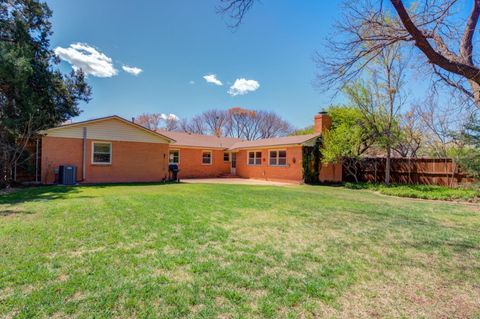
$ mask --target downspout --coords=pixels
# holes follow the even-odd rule
[[[83,144],[82,163],[82,181],[85,181],[86,177],[86,155],[87,137],[87,128],[85,127],[83,127]]]

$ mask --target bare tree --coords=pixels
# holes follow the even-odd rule
[[[160,113],[143,113],[135,118],[134,121],[135,123],[140,125],[151,130],[156,130],[160,128],[160,126],[162,119],[162,114]]]
[[[228,125],[229,120],[229,115],[228,111],[223,110],[213,109],[205,112],[201,114],[205,124],[208,128],[208,130],[218,137],[227,135],[225,131]]]
[[[229,109],[229,118],[230,118],[228,131],[228,135],[234,137],[239,138],[243,138],[247,140],[253,140],[258,139],[259,123],[257,116],[257,112],[253,110],[244,109],[237,107]]]
[[[415,106],[415,111],[418,115],[424,130],[424,143],[423,152],[427,155],[438,157],[447,157],[449,148],[453,146],[457,143],[455,134],[451,133],[456,131],[460,132],[465,123],[469,117],[470,112],[466,111],[462,111],[439,103],[437,96],[432,94],[426,98],[423,102]]]
[[[282,136],[291,134],[294,130],[293,126],[288,122],[280,118],[276,113],[272,112],[260,112],[261,121],[259,129],[261,138],[270,138],[278,136]]]
[[[158,130],[160,129],[170,131],[176,130],[179,126],[178,119],[173,113],[168,115],[161,113],[144,113],[134,118],[134,122],[147,128],[151,130]]]
[[[179,123],[179,130],[192,133],[234,137],[249,140],[289,135],[294,130],[292,125],[273,112],[250,110],[237,107],[227,110],[209,110],[195,116],[188,121],[184,120]]]
[[[168,115],[164,120],[164,124],[162,128],[163,129],[167,131],[174,131],[178,130],[179,126],[179,121],[177,117],[176,116]]]
[[[181,132],[189,132],[190,127],[189,126],[189,120],[185,118],[182,118],[182,119],[178,121],[178,126],[177,130]]]
[[[422,129],[422,125],[420,116],[418,111],[414,105],[410,110],[405,113],[401,115],[399,125],[400,137],[396,144],[392,147],[400,156],[405,157],[411,157],[416,158],[418,153],[420,149],[423,145],[424,139],[424,129]]]
[[[469,147],[465,147],[465,141],[461,134],[472,115],[476,111],[469,109],[465,110],[450,107],[451,101],[444,103],[440,103],[438,97],[433,94],[417,107],[423,127],[425,128],[423,153],[427,155],[436,157],[445,158],[445,164],[449,157],[452,161],[452,166],[450,183],[454,183],[454,176],[458,169],[458,164],[462,161],[464,153]]]
[[[316,60],[321,71],[319,75],[319,84],[328,87],[339,84],[342,86],[358,76],[365,67],[386,48],[401,43],[409,44],[429,66],[429,71],[436,81],[455,88],[457,92],[468,96],[480,109],[480,71],[474,49],[476,30],[480,14],[480,0],[469,0],[472,9],[466,16],[460,8],[465,2],[456,0],[423,0],[415,2],[407,9],[403,0],[376,1],[372,0],[359,0],[357,1],[345,1],[342,9],[343,15],[335,27],[335,31],[328,42],[328,49],[317,55]],[[234,26],[238,26],[257,0],[221,0],[221,12],[226,13],[235,21]]]
[[[203,119],[201,115],[197,115],[195,116],[189,120],[182,120],[180,123],[179,128],[181,131],[193,134],[208,134],[208,130]]]
[[[232,108],[228,111],[229,117],[227,132],[227,135],[234,137],[242,138],[248,140],[254,140],[264,138],[269,138],[281,136],[285,136],[291,134],[294,130],[292,125],[273,112],[261,111],[257,111],[239,108]]]
[[[356,2],[345,2],[344,13],[341,22],[337,23],[335,35],[328,42],[329,52],[318,54],[316,60],[321,71],[319,77],[319,83],[328,87],[334,84],[342,84],[361,74],[362,70],[374,60],[385,48],[402,43],[409,44],[417,49],[420,64],[427,62],[429,67],[422,70],[433,78],[434,83],[441,83],[455,88],[457,92],[468,96],[480,108],[480,68],[476,67],[473,52],[473,45],[474,33],[480,11],[479,0],[472,0],[473,6],[471,13],[463,27],[456,7],[460,1],[456,0],[425,0],[416,2],[409,10],[404,5],[404,1],[399,0],[381,1],[361,0]]]
[[[0,134],[0,175],[1,173],[0,180],[4,185],[3,181],[10,181],[12,177],[15,177],[16,172],[16,168],[31,160],[33,154],[28,151],[28,147],[29,143],[33,142],[35,134],[33,127],[33,120],[31,114],[28,119],[24,124],[24,128],[21,132],[16,134],[18,137],[15,142],[10,142],[7,135],[11,133],[5,128]],[[5,183],[6,186],[10,186],[10,184]]]

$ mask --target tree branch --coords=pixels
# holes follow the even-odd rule
[[[251,8],[257,0],[220,0],[223,5],[218,7],[218,12],[222,14],[229,13],[230,18],[234,20],[234,23],[229,26],[235,28],[239,26],[242,22],[245,15]]]
[[[480,70],[472,65],[469,65],[451,60],[434,50],[434,49],[428,41],[426,37],[421,30],[418,29],[404,6],[402,0],[390,0],[395,9],[398,14],[401,21],[405,28],[415,40],[415,44],[426,56],[430,62],[448,71],[459,75],[464,76],[473,81],[480,84]]]
[[[466,25],[465,31],[462,38],[460,45],[460,54],[464,60],[464,62],[473,65],[473,59],[472,55],[473,51],[473,45],[472,43],[475,30],[479,18],[480,12],[480,0],[474,0],[474,4]]]

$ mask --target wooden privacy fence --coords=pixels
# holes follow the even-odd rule
[[[391,182],[399,184],[422,184],[431,185],[454,186],[462,184],[474,183],[474,179],[470,177],[462,171],[458,164],[453,162],[451,158],[391,158]],[[384,182],[385,174],[385,167],[386,159],[382,157],[368,157],[361,160],[358,165],[358,180],[364,182]],[[343,181],[355,181],[353,176],[349,176],[345,169],[343,169]]]

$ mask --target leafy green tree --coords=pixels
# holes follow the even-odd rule
[[[360,110],[366,123],[375,136],[377,146],[381,147],[385,153],[385,184],[390,184],[391,158],[395,147],[401,138],[400,125],[400,112],[405,102],[405,98],[402,93],[402,89],[404,84],[404,72],[407,65],[407,60],[403,57],[402,47],[399,45],[392,45],[381,51],[371,62],[367,69],[368,81],[358,81],[351,85],[346,85],[345,92],[352,104]]]
[[[50,47],[49,38],[52,34],[50,20],[52,13],[47,4],[36,0],[0,0],[0,185],[10,186],[13,167],[18,164],[20,159],[25,158],[25,146],[35,135],[38,131],[52,127],[80,114],[79,101],[88,101],[91,94],[90,87],[86,84],[84,74],[80,71],[65,75],[53,66],[60,62]]]
[[[344,106],[342,107],[332,107],[327,111],[332,118],[332,128],[323,134],[323,143],[321,151],[322,155],[322,161],[325,163],[343,162],[343,165],[349,175],[351,175],[358,183],[358,162],[362,154],[367,151],[374,141],[374,137],[368,129],[368,125],[359,109],[355,107]]]
[[[461,133],[460,138],[462,143],[462,147],[456,147],[450,150],[450,154],[449,154],[452,158],[456,158],[463,170],[464,170],[472,176],[476,178],[480,178],[480,119],[476,113],[470,119],[465,126],[465,130]]]
[[[290,134],[291,136],[302,135],[313,134],[315,132],[314,129],[313,125],[305,127],[304,128],[295,130],[295,131]]]
[[[448,151],[448,156],[453,159],[458,163],[459,163],[462,170],[467,173],[471,176],[475,178],[480,178],[480,148],[475,148],[466,146],[468,147],[451,147]]]

